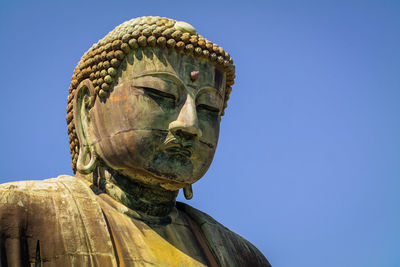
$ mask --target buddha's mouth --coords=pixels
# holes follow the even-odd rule
[[[189,158],[193,155],[192,147],[188,146],[184,146],[178,143],[169,143],[163,147],[163,150],[167,152],[167,153],[174,154]]]

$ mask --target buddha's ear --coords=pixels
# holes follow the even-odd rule
[[[90,120],[89,109],[93,106],[95,98],[95,92],[94,87],[92,83],[88,78],[80,83],[76,90],[74,97],[73,103],[74,121],[76,133],[79,141],[79,148],[77,164],[77,169],[80,173],[85,174],[91,173],[95,167],[97,158],[91,138]]]

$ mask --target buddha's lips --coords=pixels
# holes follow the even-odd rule
[[[193,150],[191,146],[184,146],[178,143],[168,143],[162,147],[162,151],[163,150],[169,153],[182,155],[183,156],[190,158],[193,152],[192,150]]]

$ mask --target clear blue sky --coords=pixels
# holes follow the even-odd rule
[[[362,267],[400,267],[400,9],[400,1],[340,1],[183,1],[8,1],[0,0],[0,71],[1,75],[0,120],[0,182],[54,177],[60,174],[72,174],[65,121],[67,90],[74,67],[86,50],[117,25],[132,18],[145,15],[158,15],[186,21],[195,26],[199,33],[224,47],[233,57],[237,68],[237,78],[221,128],[220,140],[214,162],[205,177],[194,185],[194,198],[190,204],[208,213],[229,228],[251,241],[266,255],[274,267],[335,267],[339,266]]]

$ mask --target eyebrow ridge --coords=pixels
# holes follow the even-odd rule
[[[147,72],[134,77],[134,79],[146,76],[161,76],[163,75],[168,76],[172,78],[183,86],[184,86],[184,84],[182,80],[176,75],[170,72]]]
[[[177,81],[182,86],[188,86],[193,88],[194,86],[190,84],[186,84],[175,74],[171,72],[161,71],[163,72],[156,72],[152,71],[154,72],[146,72],[144,73],[133,77],[134,79],[146,76],[160,76],[165,75],[170,77]],[[200,88],[199,88],[198,92],[206,91],[210,91],[208,90],[211,89],[214,91],[216,91],[217,95],[222,99],[224,98],[221,93],[217,88],[210,86],[205,86]]]
[[[217,96],[223,101],[224,98],[223,97],[219,90],[216,89],[216,88],[208,86],[207,86],[200,88],[198,91],[198,95],[199,95],[205,92],[212,92],[216,93]]]

